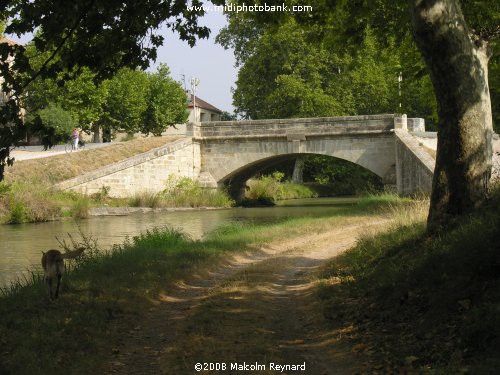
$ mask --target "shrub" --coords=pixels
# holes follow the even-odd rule
[[[161,197],[165,205],[175,207],[198,207],[202,206],[221,207],[231,207],[235,202],[230,198],[226,192],[214,189],[209,189],[202,187],[200,183],[188,177],[178,177],[174,175],[170,175],[167,184],[167,188],[161,193]]]
[[[15,201],[13,196],[11,196],[10,212],[7,221],[7,223],[12,224],[19,224],[27,221],[27,212],[26,208],[22,202],[16,201]]]
[[[154,208],[161,207],[161,194],[152,192],[142,192],[134,195],[129,201],[130,206],[135,207],[145,207]]]
[[[245,197],[251,200],[262,201],[269,200],[273,201],[277,199],[280,189],[279,183],[276,179],[271,176],[263,176],[258,179],[250,180],[248,184],[249,188],[246,193]]]

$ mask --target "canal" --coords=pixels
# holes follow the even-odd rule
[[[42,252],[52,248],[59,249],[56,238],[68,240],[68,232],[78,239],[78,226],[84,234],[96,239],[103,250],[110,249],[112,245],[122,243],[126,238],[130,238],[155,227],[162,227],[169,226],[180,229],[195,239],[199,239],[221,226],[237,222],[262,224],[276,222],[292,217],[325,217],[332,216],[343,207],[355,204],[358,198],[317,198],[282,201],[275,207],[253,208],[234,208],[218,210],[201,210],[152,213],[138,213],[125,216],[110,216],[94,217],[88,219],[30,224],[8,225],[0,225],[0,286],[6,286],[14,280],[21,277],[30,269],[40,269],[40,261]]]

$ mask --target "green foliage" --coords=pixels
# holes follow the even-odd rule
[[[319,196],[317,192],[309,186],[305,185],[298,184],[287,181],[280,183],[280,188],[276,197],[277,200],[297,199],[306,198],[316,198]]]
[[[261,26],[252,19],[233,13],[228,16],[230,25],[222,30],[217,39],[226,48],[234,47],[237,60],[241,66],[233,99],[238,114],[244,117],[256,119],[263,118],[313,117],[403,112],[411,116],[423,116],[431,123],[435,121],[436,105],[428,76],[415,76],[412,66],[419,63],[423,65],[414,44],[407,38],[405,47],[397,47],[389,38],[382,44],[376,37],[370,28],[363,28],[363,38],[355,51],[347,52],[338,40],[326,37],[322,40],[318,40],[316,27],[305,27],[290,19],[277,27]],[[400,71],[404,73],[401,100],[398,96],[398,75]],[[251,28],[261,28],[252,32]]]
[[[221,121],[236,121],[237,119],[237,115],[233,113],[233,114],[230,113],[226,111],[223,111],[221,114]]]
[[[162,206],[161,201],[161,196],[159,193],[149,192],[143,192],[141,193],[136,193],[133,197],[129,199],[129,205],[133,207],[142,207],[157,208]]]
[[[70,72],[65,71],[58,74],[57,77],[49,79],[35,79],[29,86],[29,94],[26,98],[25,103],[26,110],[33,115],[50,104],[56,104],[71,114],[73,118],[77,121],[78,127],[84,131],[89,132],[94,124],[100,117],[102,113],[102,105],[107,96],[104,87],[95,83],[95,74],[90,71],[90,69],[84,67],[79,69],[78,74],[74,71]],[[40,53],[32,42],[26,48],[30,63],[37,69],[40,69],[44,61],[49,57],[49,53]],[[71,79],[66,78],[69,75]]]
[[[0,198],[2,197],[11,190],[11,185],[3,181],[1,182],[0,183]]]
[[[245,198],[251,201],[262,202],[274,202],[280,190],[280,186],[277,180],[271,176],[263,176],[259,178],[251,180],[248,183],[249,188],[245,194]]]
[[[23,223],[27,221],[27,212],[26,208],[23,203],[15,200],[14,196],[11,196],[10,213],[9,217],[8,217],[6,222],[9,224],[18,224]]]
[[[307,42],[307,34],[296,25],[292,20],[278,29],[275,33],[270,30],[262,34],[261,38],[247,43],[240,42],[243,37],[237,34],[232,35],[232,39],[227,39],[231,33],[236,33],[240,28],[230,20],[230,26],[221,34],[226,36],[219,39],[226,47],[230,47],[233,43],[240,43],[244,46],[252,46],[253,51],[245,55],[245,59],[241,61],[242,66],[238,75],[237,86],[233,95],[236,112],[244,117],[256,119],[263,118],[274,118],[329,115],[340,114],[340,106],[336,99],[326,94],[324,90],[324,84],[332,75],[328,66],[335,57],[315,44]]]
[[[51,194],[45,187],[32,182],[28,184],[13,183],[8,185],[8,190],[0,194],[0,223],[16,224],[30,222],[43,222],[51,220],[60,215],[61,211],[60,207],[53,201]]]
[[[318,196],[317,192],[307,186],[293,183],[288,181],[283,181],[285,174],[281,172],[275,171],[270,175],[258,177],[257,179],[253,179],[248,182],[248,189],[245,195],[245,199],[242,204],[247,206],[258,205],[273,205],[275,201],[288,199],[309,198],[319,197]]]
[[[33,133],[38,134],[42,139],[43,144],[50,147],[56,144],[67,141],[73,129],[77,126],[77,122],[71,114],[71,113],[65,110],[58,105],[50,103],[47,107],[36,112],[36,114],[31,114],[27,117],[27,121],[29,128]]]
[[[156,73],[148,74],[149,83],[148,102],[141,131],[146,134],[151,133],[155,135],[160,135],[169,126],[176,124],[184,123],[188,119],[187,102],[185,93],[181,86],[169,76],[170,72],[168,67],[161,63]]]
[[[141,128],[143,121],[143,115],[148,107],[148,77],[146,73],[138,70],[128,69],[121,69],[113,78],[104,82],[103,85],[108,95],[103,107],[103,115],[99,122],[102,127],[110,131],[119,128],[129,133],[133,133],[137,131]]]
[[[87,132],[94,130],[94,125],[99,125],[110,134],[118,130],[125,131],[131,134],[138,132],[149,134],[159,135],[170,125],[183,122],[187,119],[186,96],[180,85],[169,76],[169,68],[165,65],[161,65],[156,73],[146,73],[141,71],[122,68],[112,79],[104,81],[100,86],[95,84],[96,75],[87,68],[82,68],[78,76],[64,81],[65,73],[60,73],[58,80],[47,79],[34,81],[30,86],[30,94],[25,102],[29,114],[28,118],[33,118],[40,115],[44,108],[55,106],[62,108],[76,120],[79,128]],[[44,140],[50,137],[51,131],[47,128],[47,124],[43,122],[31,128]],[[29,46],[34,60],[40,59],[33,46]]]
[[[187,177],[178,177],[170,174],[165,191],[159,192],[143,192],[137,194],[129,200],[129,204],[134,207],[148,207],[152,208],[169,207],[230,207],[234,205],[234,201],[223,191],[203,188],[197,181]]]
[[[198,9],[187,10],[187,5],[197,5],[186,0],[161,2],[144,0],[124,3],[116,0],[95,0],[91,2],[79,0],[54,4],[50,1],[7,0],[0,3],[0,19],[9,21],[4,33],[15,35],[24,35],[36,32],[32,42],[41,57],[40,61],[30,60],[33,55],[23,46],[4,43],[0,46],[0,74],[4,79],[4,90],[8,92],[11,98],[8,103],[0,108],[0,180],[4,179],[4,166],[14,163],[9,153],[12,146],[17,146],[26,136],[25,127],[19,114],[24,106],[24,100],[33,82],[38,79],[57,79],[63,82],[79,75],[85,67],[95,74],[94,81],[98,82],[110,77],[122,67],[137,68],[144,70],[149,67],[150,60],[156,60],[158,47],[165,41],[160,28],[169,28],[178,33],[179,37],[193,46],[197,38],[206,38],[210,34],[207,27],[198,25],[198,17],[204,14],[204,10]],[[79,112],[78,121],[84,123],[94,118],[95,112]],[[9,64],[8,56],[16,55],[13,64]],[[79,98],[92,100],[92,96],[78,95]]]
[[[185,177],[177,177],[174,175],[170,175],[168,180],[166,189],[162,192],[161,197],[165,205],[172,207],[198,207],[202,206],[217,207],[230,207],[234,205],[234,201],[228,196],[226,192],[216,189],[203,188],[198,181]]]
[[[383,185],[380,177],[368,170],[353,163],[340,159],[317,155],[309,155],[304,160],[304,181],[309,182],[314,182],[326,185],[331,185],[334,187],[332,193],[340,195],[354,195],[369,191],[378,191],[382,189]]]
[[[49,104],[49,106],[39,111],[38,114],[44,126],[48,128],[52,128],[55,135],[66,135],[70,133],[73,128],[75,128],[76,122],[70,113],[69,113],[57,105]]]
[[[91,195],[91,198],[98,202],[100,202],[102,203],[107,201],[109,197],[109,193],[112,187],[104,185],[99,189],[99,191]]]

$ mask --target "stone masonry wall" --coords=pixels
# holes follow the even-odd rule
[[[432,189],[432,182],[435,160],[421,148],[417,140],[405,130],[395,130],[396,146],[396,170],[397,190],[399,194],[407,195],[421,192],[426,193],[430,193]]]
[[[384,178],[394,165],[394,137],[392,133],[380,133],[376,134],[359,134],[335,136],[314,137],[310,136],[280,137],[255,139],[251,137],[235,139],[231,143],[218,139],[207,139],[201,142],[201,152],[203,156],[201,170],[212,176],[212,185],[216,186],[229,179],[242,170],[250,168],[257,163],[262,164],[267,162],[272,163],[274,159],[286,156],[293,158],[295,154],[311,154],[326,155],[350,161],[366,168]]]
[[[100,191],[104,185],[110,188],[109,194],[113,197],[128,197],[140,192],[151,191],[157,192],[163,190],[170,175],[182,176],[195,178],[199,175],[200,155],[199,146],[193,143],[192,138],[184,138],[177,141],[99,169],[60,183],[56,187],[65,190],[72,190],[89,195]]]

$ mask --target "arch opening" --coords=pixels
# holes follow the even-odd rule
[[[344,174],[343,179],[345,179],[350,170],[356,176],[362,175],[369,180],[374,182],[375,187],[380,188],[383,186],[387,176],[383,176],[360,165],[341,158],[321,154],[307,153],[292,153],[264,158],[245,165],[232,172],[218,181],[219,187],[226,189],[233,199],[239,202],[244,199],[245,195],[247,181],[253,177],[260,175],[270,174],[274,171],[279,171],[284,172],[287,179],[291,177],[294,162],[299,158],[304,158],[310,161],[305,163],[304,168],[304,183],[331,184],[339,183],[339,181],[326,180],[320,181],[315,181],[313,176],[315,172],[308,170],[314,162],[310,159],[322,159],[323,162],[332,161],[332,167],[344,168],[338,174]],[[358,179],[358,184],[363,182]]]

